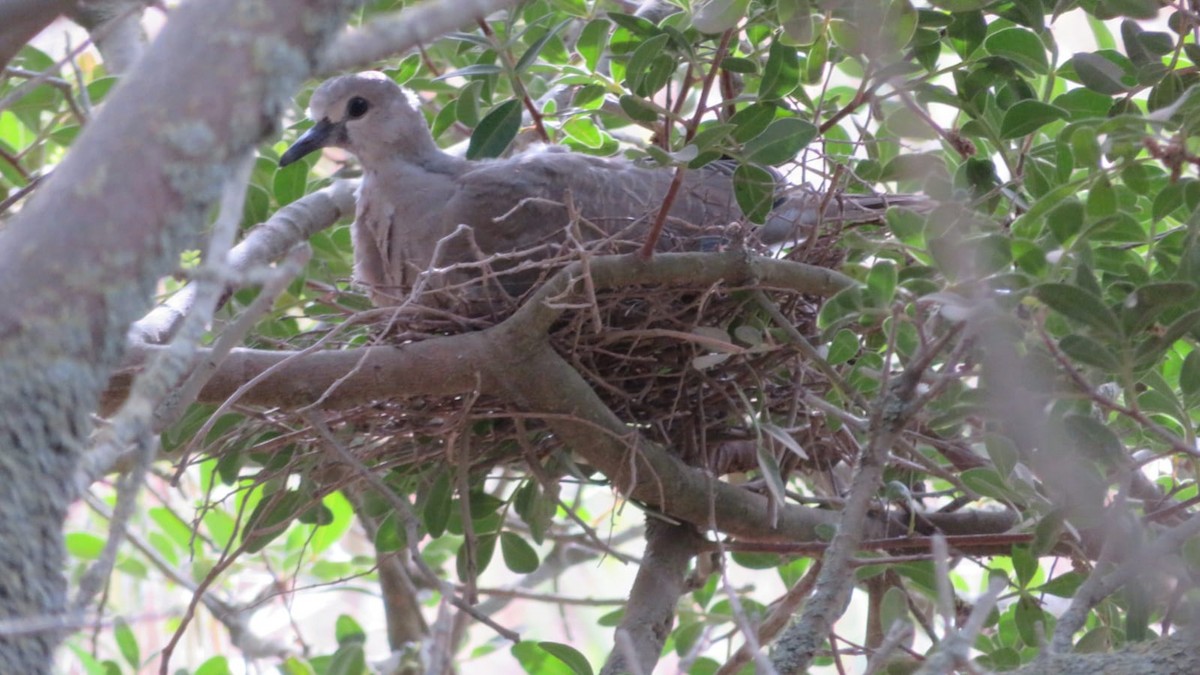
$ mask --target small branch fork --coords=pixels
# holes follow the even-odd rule
[[[871,501],[881,485],[887,456],[919,409],[917,388],[923,375],[938,355],[945,352],[960,330],[952,329],[932,344],[924,347],[901,374],[882,384],[880,397],[873,409],[870,437],[862,453],[845,506],[841,512],[837,531],[822,559],[823,565],[814,593],[806,604],[800,619],[785,632],[777,643],[772,663],[778,672],[786,674],[804,672],[838,617],[845,611],[854,582],[852,556],[863,540]]]

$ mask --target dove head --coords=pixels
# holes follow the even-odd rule
[[[280,158],[280,166],[286,166],[306,155],[325,147],[343,148],[355,155],[368,170],[382,162],[398,159],[419,162],[423,156],[438,152],[422,115],[410,105],[404,91],[384,74],[376,71],[330,78],[316,89],[310,100],[309,116],[316,124],[305,132]]]

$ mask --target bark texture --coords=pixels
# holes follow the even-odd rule
[[[180,7],[146,56],[119,87],[59,168],[0,238],[0,396],[0,558],[0,619],[10,630],[0,631],[0,672],[37,674],[50,671],[55,646],[69,627],[61,529],[66,509],[74,498],[71,478],[90,431],[89,415],[124,349],[126,328],[147,310],[156,280],[176,267],[180,251],[203,230],[205,219],[234,163],[270,132],[296,86],[311,70],[316,52],[340,26],[345,2],[210,0]]]
[[[672,628],[679,599],[687,590],[687,573],[689,563],[703,545],[704,540],[695,527],[689,524],[673,525],[652,517],[647,520],[646,529],[647,544],[641,566],[629,595],[630,600],[623,618],[617,629],[618,636],[624,635],[627,640],[619,637],[600,675],[617,675],[628,672],[652,673]]]

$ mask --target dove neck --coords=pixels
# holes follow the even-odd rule
[[[360,157],[365,165],[371,165],[382,168],[389,165],[402,173],[419,172],[450,175],[459,175],[469,166],[467,160],[450,155],[439,149],[431,137],[409,138],[402,148],[388,148],[374,157]]]

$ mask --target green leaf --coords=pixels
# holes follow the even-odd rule
[[[762,167],[751,164],[740,164],[734,172],[733,181],[735,197],[739,207],[749,221],[760,224],[764,222],[773,205],[776,187],[775,177],[768,171]]]
[[[272,181],[272,191],[279,206],[284,206],[305,195],[307,184],[307,177],[311,164],[311,158],[303,158],[283,168],[277,168]]]
[[[976,493],[1003,503],[1011,501],[1013,497],[1012,490],[1000,475],[993,469],[981,467],[964,470],[959,477],[966,486]]]
[[[570,138],[590,148],[601,148],[604,143],[604,136],[601,131],[589,117],[583,116],[577,116],[568,120],[563,124],[562,129]]]
[[[1112,466],[1117,466],[1126,462],[1128,458],[1125,449],[1120,440],[1110,428],[1093,417],[1076,414],[1069,414],[1063,417],[1063,427],[1076,449],[1086,456]]]
[[[495,532],[476,536],[474,551],[475,575],[483,573],[490,563],[494,555],[497,538]],[[456,559],[456,571],[460,581],[466,582],[471,575],[468,566],[469,561],[468,554],[468,548],[465,542],[460,547]]]
[[[476,76],[489,76],[502,74],[505,72],[503,67],[495,64],[483,63],[477,63],[444,74],[434,79],[434,81],[438,81],[458,77],[462,78]]]
[[[1185,395],[1191,396],[1200,391],[1200,350],[1193,349],[1184,359],[1179,376],[1180,387]]]
[[[551,28],[523,53],[514,68],[515,73],[520,74],[524,72],[536,59],[548,42],[552,39],[566,26],[574,21],[574,19],[565,19]]]
[[[395,82],[401,85],[405,84],[414,77],[421,66],[421,58],[419,53],[413,53],[406,57],[396,66],[385,71],[388,76]]]
[[[1032,551],[1027,546],[1019,545],[1014,545],[1011,550],[1011,560],[1020,588],[1026,588],[1033,579],[1038,570],[1038,561],[1036,557],[1032,555]]]
[[[366,635],[365,631],[353,617],[343,614],[338,616],[335,622],[335,636],[339,646],[360,645],[366,642]]]
[[[953,13],[966,12],[982,9],[992,4],[995,0],[931,0],[931,4],[936,7],[946,10]]]
[[[803,82],[807,84],[817,84],[822,80],[829,57],[829,40],[825,33],[821,33],[813,42],[804,62]]]
[[[1069,118],[1069,112],[1056,106],[1033,100],[1023,100],[1006,109],[1001,125],[1000,137],[1004,139],[1018,138],[1029,134],[1045,125],[1055,121]]]
[[[765,65],[759,89],[760,100],[771,100],[780,98],[788,94],[800,83],[800,66],[799,59],[796,49],[785,44],[780,40],[775,40],[770,47],[767,61]]]
[[[730,118],[729,123],[735,126],[733,133],[734,140],[743,143],[761,134],[774,119],[779,108],[776,104],[764,102],[755,102],[738,111]]]
[[[433,138],[438,138],[457,121],[457,106],[453,104],[444,106],[436,115],[430,127]],[[469,93],[464,89],[459,100],[461,100],[461,96],[465,96]]]
[[[1184,186],[1181,182],[1166,185],[1155,197],[1152,206],[1152,218],[1155,222],[1159,221],[1168,216],[1184,204]]]
[[[339,647],[330,660],[329,664],[325,670],[324,675],[364,675],[368,673],[364,649],[360,643],[346,646]]]
[[[131,667],[136,671],[141,665],[140,649],[136,637],[127,622],[120,618],[117,618],[114,623],[113,630],[114,637],[122,656]]]
[[[99,558],[105,546],[105,539],[93,534],[82,532],[70,532],[65,537],[65,544],[69,554],[83,560],[93,560]]]
[[[555,658],[566,664],[576,675],[593,675],[594,672],[587,659],[578,651],[567,645],[555,642],[543,641],[536,644]]]
[[[702,33],[711,34],[719,34],[735,26],[745,14],[749,4],[749,0],[699,0],[693,4],[692,26]]]
[[[1098,167],[1100,161],[1101,153],[1095,130],[1089,127],[1078,127],[1070,134],[1070,144],[1076,166],[1086,168],[1090,171]]]
[[[1079,53],[1074,55],[1070,62],[1080,80],[1086,87],[1102,94],[1113,95],[1122,94],[1126,92],[1128,88],[1123,82],[1124,73],[1120,67],[1104,57],[1090,53]]]
[[[504,102],[495,107],[482,119],[472,135],[466,153],[467,159],[477,159],[498,157],[505,151],[520,129],[521,119],[521,102],[515,99]]]
[[[595,72],[596,68],[607,42],[609,31],[610,23],[603,19],[594,19],[586,24],[582,30],[575,46],[576,50],[584,57],[588,72]]]
[[[247,520],[245,528],[242,532],[243,548],[251,554],[260,551],[268,544],[288,529],[289,523],[309,500],[308,496],[297,490],[284,490],[264,497],[256,506]]]
[[[898,621],[909,623],[909,607],[907,594],[900,588],[892,585],[885,593],[881,603],[880,616],[882,625],[887,631]]]
[[[1061,201],[1046,214],[1046,221],[1052,234],[1060,244],[1065,244],[1080,231],[1084,223],[1085,211],[1084,205],[1076,197],[1072,196]]]
[[[1121,364],[1116,355],[1103,343],[1086,336],[1074,334],[1063,337],[1059,344],[1060,349],[1072,359],[1081,363],[1099,368],[1103,372],[1111,373],[1120,372]]]
[[[1000,477],[1004,479],[1010,475],[1020,459],[1020,453],[1011,439],[995,433],[989,433],[984,438],[986,451]]]
[[[223,656],[215,656],[206,660],[195,670],[194,675],[231,675],[232,671],[229,666],[227,657]]]
[[[647,76],[647,72],[654,60],[661,55],[671,37],[664,33],[648,39],[638,46],[629,59],[625,74],[625,84],[628,89],[641,96],[650,96],[655,92],[643,90],[642,85]]]
[[[1118,209],[1118,203],[1116,193],[1106,174],[1102,173],[1093,183],[1088,192],[1086,206],[1086,213],[1090,218],[1098,220],[1116,214]]]
[[[1023,593],[1015,606],[1014,621],[1023,642],[1026,646],[1037,647],[1045,642],[1044,633],[1045,622],[1043,611],[1036,599]]]
[[[760,443],[756,449],[756,457],[759,473],[773,499],[778,503],[782,504],[786,499],[786,487],[783,480],[779,463],[768,444]]]
[[[1150,614],[1153,608],[1153,601],[1148,590],[1142,580],[1135,575],[1125,584],[1124,593],[1126,606],[1125,621],[1125,638],[1131,642],[1141,642],[1146,640],[1150,637],[1148,628],[1150,620]]]
[[[1158,15],[1160,4],[1154,0],[1102,0],[1104,6],[1117,14],[1143,20],[1155,19]]]
[[[607,12],[607,16],[612,22],[634,34],[643,37],[653,37],[661,32],[659,28],[652,22],[644,18],[631,14],[616,12]]]
[[[1057,97],[1053,101],[1053,105],[1067,111],[1071,119],[1076,121],[1086,119],[1105,117],[1113,102],[1112,98],[1086,88],[1076,88]]]
[[[652,123],[658,121],[658,112],[652,107],[639,97],[628,94],[622,94],[619,99],[619,104],[621,108],[632,120],[641,122]]]
[[[1189,282],[1162,282],[1157,283],[1141,284],[1121,305],[1122,318],[1128,334],[1132,334],[1141,329],[1148,327],[1161,313],[1174,306],[1186,303],[1193,304],[1197,298],[1197,285]]]
[[[423,511],[423,519],[426,531],[434,538],[440,537],[445,531],[449,519],[452,503],[452,490],[450,479],[449,470],[440,470],[427,497]]]
[[[886,306],[890,304],[893,298],[898,279],[898,274],[895,264],[890,261],[880,261],[872,266],[867,278],[867,288],[876,302],[881,306]]]
[[[983,42],[987,35],[987,24],[982,11],[975,10],[964,10],[955,12],[950,26],[946,30],[948,35],[951,39],[955,49],[961,57],[965,58],[977,49]]]
[[[984,47],[991,55],[1006,57],[1028,68],[1038,74],[1046,74],[1049,70],[1049,63],[1047,59],[1045,47],[1037,35],[1030,31],[1022,28],[1013,27],[1000,30],[988,37],[984,42]]]
[[[1078,572],[1072,571],[1056,577],[1039,587],[1038,591],[1048,594],[1064,598],[1069,598],[1074,596],[1078,588],[1083,582],[1085,577]]]
[[[747,74],[756,74],[758,71],[758,63],[748,58],[741,57],[725,56],[720,63],[720,68],[732,73]]]
[[[501,533],[500,539],[502,554],[505,564],[510,570],[516,573],[525,574],[535,571],[539,565],[539,560],[536,550],[522,538],[511,532],[506,531]]]
[[[716,123],[703,126],[693,138],[691,142],[698,150],[703,151],[707,150],[729,137],[737,127],[733,124],[721,123]]]
[[[445,109],[453,109],[456,120],[473,129],[479,124],[481,117],[482,90],[484,85],[482,81],[477,80],[467,83],[456,99],[453,106],[449,106]]]
[[[842,329],[837,332],[829,345],[826,360],[829,365],[838,365],[847,362],[858,354],[860,348],[859,339],[855,333],[847,329]]]
[[[377,553],[385,553],[403,550],[407,545],[407,536],[406,529],[396,513],[392,512],[377,526],[376,534],[373,544]]]
[[[1039,520],[1035,528],[1034,539],[1030,545],[1034,558],[1050,554],[1059,541],[1064,528],[1065,518],[1064,513],[1060,510],[1056,509]]]
[[[87,84],[88,97],[93,105],[102,102],[112,88],[120,79],[116,77],[101,77]]]
[[[746,143],[745,151],[750,162],[769,165],[778,165],[793,160],[799,151],[809,144],[817,135],[818,129],[810,122],[792,117],[774,120],[763,132]]]
[[[1043,283],[1034,288],[1033,293],[1039,300],[1057,312],[1074,320],[1097,329],[1106,334],[1113,335],[1117,329],[1117,318],[1109,308],[1096,296],[1075,285],[1060,283]]]

